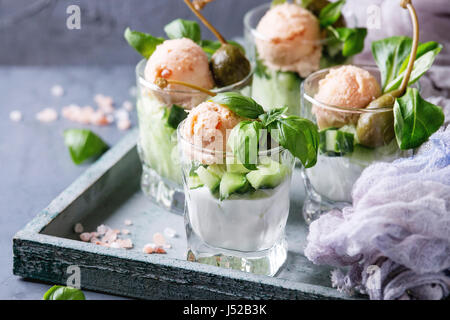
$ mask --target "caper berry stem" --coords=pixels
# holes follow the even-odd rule
[[[408,10],[410,14],[413,26],[413,41],[411,53],[408,65],[403,80],[399,89],[401,93],[400,96],[404,94],[408,85],[411,74],[413,69],[419,43],[419,25],[417,13],[413,5],[411,0],[402,0],[400,4],[403,8]]]
[[[204,93],[210,95],[208,96],[213,96],[217,95],[217,94],[211,91],[193,84],[188,83],[183,81],[176,80],[166,79],[160,77],[155,80],[155,84],[162,89],[166,88],[169,84],[179,85],[187,87]]]
[[[213,33],[222,44],[227,44],[227,42],[225,38],[218,31],[194,6],[191,2],[190,0],[183,0],[186,4],[206,27]]]

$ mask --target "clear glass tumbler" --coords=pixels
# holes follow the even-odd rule
[[[184,91],[163,89],[145,80],[144,71],[147,60],[141,60],[136,67],[137,91],[137,107],[139,131],[138,150],[143,168],[141,180],[141,187],[144,193],[155,202],[165,208],[181,215],[184,211],[184,196],[181,171],[177,146],[176,126],[170,124],[170,110],[174,104],[188,111],[210,97],[206,94],[188,89]],[[215,92],[239,91],[247,95],[251,94],[252,71],[246,78],[237,83],[227,87],[211,90]]]
[[[278,46],[279,56],[283,55],[286,50],[283,46],[272,41],[257,31],[258,24],[261,19],[271,7],[271,3],[267,3],[254,8],[246,13],[244,19],[244,31],[246,46],[246,51],[250,59],[255,65],[255,72],[253,80],[252,94],[252,98],[262,105],[266,111],[272,108],[277,108],[281,106],[288,106],[288,114],[301,116],[301,102],[300,87],[304,78],[300,76],[297,72],[276,70],[266,64],[260,57],[259,49],[269,46],[273,47]],[[332,57],[328,54],[328,51],[323,49],[321,55],[319,68],[309,71],[313,72],[319,69],[351,62],[350,58],[343,57],[341,54],[337,54]],[[311,43],[311,41],[305,42],[305,46],[316,46],[322,48],[336,40],[332,39],[325,38],[318,41]],[[356,20],[354,15],[350,15],[343,12],[346,23],[349,27],[356,25]],[[309,64],[305,62],[305,69],[312,68]]]
[[[187,260],[271,276],[275,275],[287,258],[287,243],[285,239],[285,228],[289,212],[290,201],[289,196],[294,159],[290,152],[280,147],[258,152],[257,156],[258,170],[249,170],[237,162],[231,153],[200,148],[183,138],[184,121],[178,127],[178,136],[184,187],[186,198],[185,217],[188,251]],[[222,200],[223,188],[227,188],[236,191]],[[260,183],[266,187],[253,188],[256,183]]]
[[[322,214],[334,208],[342,208],[351,204],[352,200],[351,193],[354,184],[366,167],[377,162],[391,162],[399,158],[412,155],[412,151],[403,151],[399,149],[393,133],[393,108],[374,109],[352,108],[325,104],[314,99],[319,87],[319,81],[327,75],[330,69],[323,69],[312,74],[306,78],[302,85],[302,116],[313,121],[319,125],[320,145],[317,164],[312,168],[302,170],[306,191],[306,197],[303,208],[303,216],[308,224],[316,219]],[[361,134],[370,132],[366,130],[383,130],[385,139],[375,148],[359,144],[357,132]],[[357,131],[357,124],[360,117],[377,119],[389,126],[370,126]],[[366,66],[358,66],[370,72],[380,83],[380,73],[376,67]]]

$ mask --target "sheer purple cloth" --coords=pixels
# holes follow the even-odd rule
[[[449,295],[450,281],[450,127],[433,135],[427,143],[422,146],[417,154],[410,158],[400,159],[392,163],[377,163],[367,168],[358,180],[353,189],[353,206],[327,213],[311,224],[305,254],[309,260],[317,264],[324,264],[340,267],[348,267],[345,274],[342,270],[335,270],[332,274],[332,284],[340,290],[350,291],[356,290],[369,294],[371,299],[440,299]]]

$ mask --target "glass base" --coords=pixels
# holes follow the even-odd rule
[[[157,204],[166,209],[178,214],[183,214],[185,201],[184,192],[178,185],[160,176],[156,171],[145,165],[143,165],[143,170],[141,178],[141,188],[144,194]]]
[[[287,258],[287,242],[284,237],[280,238],[271,248],[265,250],[253,252],[245,252],[213,247],[206,243],[187,225],[187,233],[188,247],[187,260],[200,263],[257,274],[270,276],[274,276],[278,272],[285,262]]]
[[[347,206],[352,205],[345,202],[338,202],[330,200],[322,196],[315,191],[310,182],[303,168],[302,173],[303,180],[305,184],[306,195],[303,206],[302,211],[303,216],[305,221],[308,225],[319,218],[323,214],[328,212],[334,209],[338,209],[340,210]]]

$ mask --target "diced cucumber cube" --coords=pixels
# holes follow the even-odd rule
[[[338,130],[328,130],[324,132],[325,136],[325,141],[324,145],[325,153],[336,153],[342,155],[348,153],[353,152],[354,144],[354,137],[353,133],[350,133]]]
[[[245,187],[246,184],[248,184],[247,180],[245,176],[245,175],[237,173],[226,172],[223,176],[221,181],[220,184],[220,200],[223,200],[227,198],[232,194]]]
[[[289,171],[287,167],[275,161],[271,160],[268,164],[259,165],[257,170],[253,170],[246,175],[247,178],[252,187],[256,189],[267,188],[274,188],[282,182]]]
[[[248,169],[234,157],[227,157],[226,162],[227,162],[226,167],[228,172],[238,173],[242,173],[244,174],[250,172],[250,170]]]
[[[217,189],[220,183],[220,177],[213,173],[209,171],[205,168],[201,166],[196,171],[197,174],[203,184],[204,184],[213,192]]]

